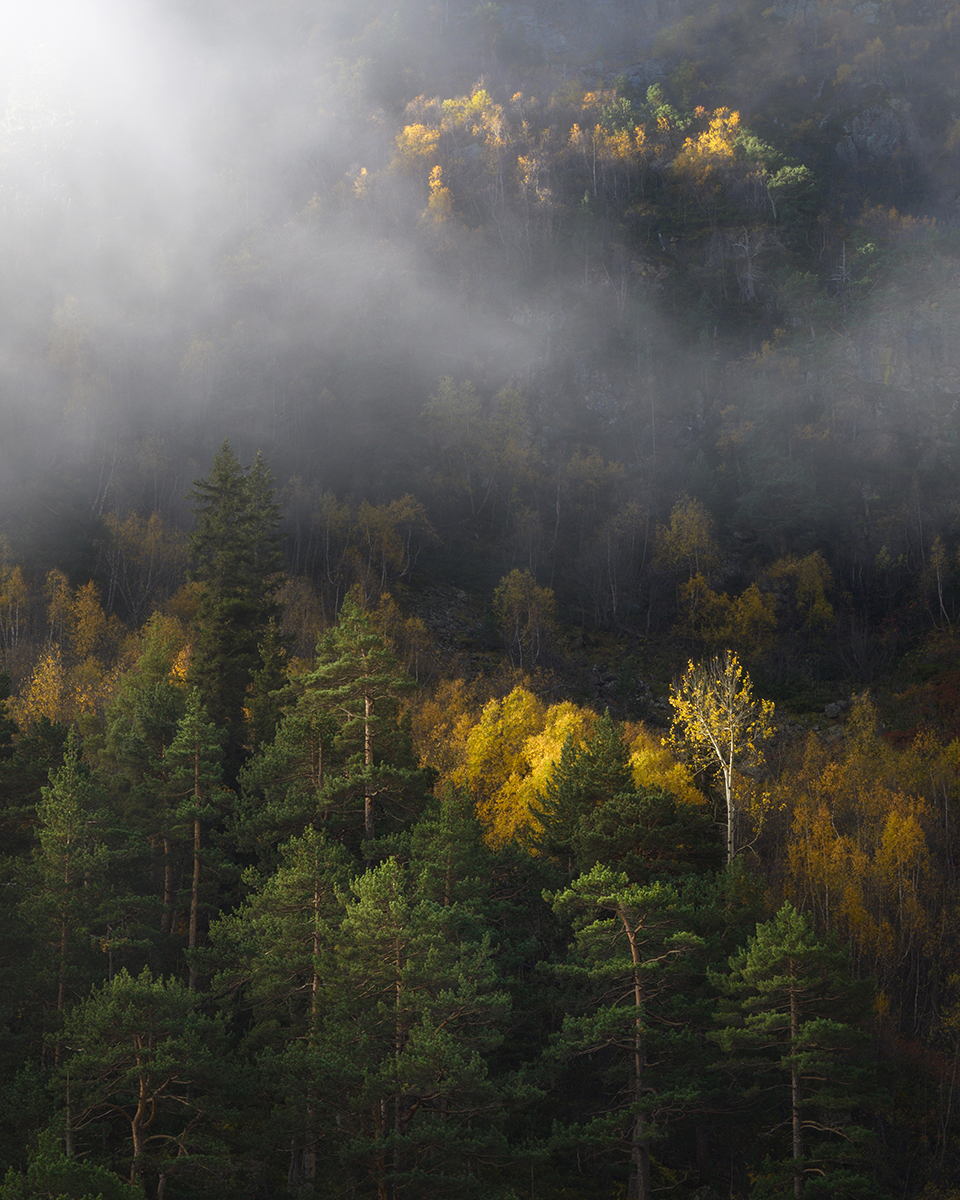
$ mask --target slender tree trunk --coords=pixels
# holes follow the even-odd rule
[[[402,1166],[402,1158],[399,1138],[402,1134],[402,1093],[399,1082],[400,1074],[400,1064],[403,1048],[402,993],[402,949],[398,938],[395,951],[395,1067],[397,1086],[394,1098],[394,1133],[396,1138],[393,1167],[394,1180],[393,1189],[395,1198],[397,1183]]]
[[[364,822],[365,840],[373,840],[375,831],[374,820],[374,791],[372,779],[369,774],[374,764],[372,723],[373,709],[373,698],[368,694],[364,696],[365,714],[365,725],[364,729],[365,749],[365,764],[368,773],[365,785],[364,812]]]
[[[316,1045],[319,1021],[319,977],[317,969],[320,951],[320,941],[319,918],[321,898],[319,884],[319,863],[315,862],[313,909],[314,920],[313,937],[313,960],[311,976],[311,999],[309,1045],[312,1051]],[[303,1174],[308,1192],[312,1194],[316,1175],[316,1084],[312,1069],[307,1090],[307,1105],[305,1117],[305,1140],[303,1156]]]
[[[645,1117],[640,1107],[644,1093],[645,1063],[645,1043],[643,1017],[643,1001],[644,997],[640,957],[635,931],[626,912],[620,909],[620,915],[630,946],[633,966],[635,1007],[634,1064],[633,1096],[637,1109],[633,1123],[631,1154],[631,1172],[627,1190],[627,1200],[651,1200],[650,1159]]]
[[[74,1138],[72,1124],[72,1115],[70,1093],[70,1087],[69,1070],[66,1079],[66,1101],[64,1150],[66,1159],[73,1159],[75,1152]]]
[[[193,951],[197,944],[197,937],[201,860],[201,827],[200,820],[197,815],[194,820],[193,841],[193,873],[191,891],[188,943],[189,950]],[[188,976],[188,987],[192,992],[196,987],[196,972],[193,958],[191,957]]]
[[[167,834],[163,834],[164,876],[164,899],[163,914],[161,920],[161,931],[169,935],[173,928],[174,904],[174,891],[173,856],[171,840]]]
[[[800,1081],[799,1072],[795,1064],[791,1066],[791,1093],[794,1172],[794,1183],[793,1188],[795,1200],[800,1200],[803,1189],[803,1172],[801,1162],[803,1150],[802,1122],[800,1108]],[[790,998],[791,1030],[791,1051],[795,1053],[799,1040],[799,1009],[795,990],[791,989]]]

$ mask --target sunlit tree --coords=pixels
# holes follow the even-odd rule
[[[691,663],[681,680],[671,688],[670,702],[675,714],[668,741],[687,752],[700,767],[719,770],[722,779],[727,819],[726,847],[728,866],[736,854],[735,829],[734,776],[746,766],[755,771],[762,764],[762,743],[772,736],[773,702],[753,699],[752,682],[733,651],[698,665]]]

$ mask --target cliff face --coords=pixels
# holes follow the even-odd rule
[[[760,13],[746,12],[742,4],[728,0],[710,6],[688,0],[525,0],[500,4],[495,12],[502,40],[515,48],[535,80],[538,68],[555,78],[578,78],[588,86],[609,82],[622,74],[639,95],[683,62],[693,63],[714,92],[712,103],[738,108],[752,124],[768,119],[781,127],[797,116],[789,110],[801,107],[819,131],[829,131],[836,164],[853,172],[899,159],[915,163],[924,157],[926,140],[923,125],[929,114],[918,117],[920,97],[911,94],[929,72],[930,39],[937,45],[935,30],[891,25],[874,1],[812,6],[808,0],[780,0]],[[905,64],[900,48],[915,56],[923,45],[928,49],[921,65]]]
[[[700,7],[689,0],[600,0],[586,5],[580,0],[534,0],[530,2],[503,4],[500,16],[505,36],[520,41],[534,60],[564,73],[583,72],[605,77],[624,72],[631,80],[653,82],[662,74],[662,65],[650,59],[652,42],[659,33],[677,24]]]

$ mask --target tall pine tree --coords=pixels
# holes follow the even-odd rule
[[[212,722],[225,731],[224,764],[226,781],[233,785],[244,760],[248,740],[245,717],[246,692],[260,663],[259,647],[271,620],[279,613],[276,595],[282,578],[283,560],[279,527],[280,509],[274,498],[271,475],[259,454],[250,468],[243,468],[226,441],[215,458],[210,477],[196,481],[191,492],[196,525],[190,539],[191,577],[200,586],[196,633],[190,669],[190,681],[197,686]]]

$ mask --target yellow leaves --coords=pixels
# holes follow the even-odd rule
[[[671,513],[669,527],[658,526],[656,536],[656,559],[659,564],[674,573],[691,577],[697,574],[709,575],[718,569],[720,561],[720,547],[713,534],[713,523],[707,511],[700,501],[685,495],[677,501]]]
[[[685,611],[685,624],[687,631],[710,645],[718,646],[726,644],[737,645],[749,659],[758,657],[773,647],[776,633],[775,601],[771,595],[761,593],[756,584],[752,584],[738,597],[731,597],[713,590],[699,572],[680,588]]]
[[[470,683],[461,678],[442,679],[431,696],[415,697],[411,704],[411,730],[418,758],[422,765],[431,767],[438,772],[437,792],[442,793],[447,783],[462,787],[467,781],[467,743],[469,735],[479,718],[482,705],[477,680]]]
[[[771,595],[761,593],[756,584],[752,583],[741,595],[730,602],[728,621],[721,630],[719,640],[740,646],[748,657],[755,658],[771,649],[775,642],[776,628],[775,601]]]
[[[107,632],[107,618],[100,603],[98,590],[95,584],[91,581],[77,589],[73,604],[74,647],[77,657],[83,660],[88,660],[99,650]]]
[[[629,760],[635,785],[639,788],[659,787],[682,802],[692,804],[703,804],[706,798],[694,784],[692,773],[687,765],[677,760],[670,750],[665,747],[661,739],[641,726],[629,742]]]
[[[22,729],[28,729],[44,717],[53,722],[68,720],[69,715],[65,702],[65,679],[59,648],[55,645],[40,658],[26,686],[20,694],[8,701],[8,712]]]
[[[789,893],[813,911],[820,923],[835,930],[846,940],[861,972],[876,972],[883,987],[895,991],[898,977],[918,955],[932,953],[942,896],[933,859],[938,818],[928,799],[919,793],[926,773],[950,750],[923,738],[906,752],[896,752],[879,735],[876,710],[866,695],[856,700],[845,743],[834,757],[811,736],[802,766],[779,785],[793,810],[788,856]],[[944,777],[926,778],[926,786],[935,794]]]
[[[404,127],[396,138],[398,153],[397,163],[403,170],[416,171],[423,170],[428,164],[436,161],[440,135],[439,129],[430,128],[421,124],[413,124]]]
[[[699,666],[690,662],[682,680],[672,688],[669,701],[675,713],[668,742],[687,753],[696,765],[719,770],[723,780],[727,812],[727,860],[731,863],[736,849],[734,824],[736,813],[734,775],[748,768],[754,773],[763,763],[762,743],[773,736],[773,702],[753,700],[752,681],[741,665],[736,654],[728,650],[725,654]]]
[[[674,721],[669,741],[690,751],[695,760],[705,764],[719,761],[733,766],[736,761],[750,757],[755,764],[761,760],[760,744],[772,736],[773,703],[765,700],[755,701],[752,694],[752,682],[735,653],[729,651],[709,663],[696,665],[691,661],[681,681],[671,689],[670,703],[674,711]]]
[[[581,745],[595,721],[594,715],[568,701],[547,707],[525,688],[517,687],[504,700],[494,700],[485,705],[479,721],[469,733],[463,782],[467,783],[476,802],[478,815],[485,826],[485,835],[492,845],[501,845],[521,837],[535,822],[531,808],[560,758],[564,743],[568,737]]]
[[[689,175],[700,185],[714,172],[724,166],[732,165],[735,157],[737,137],[740,131],[740,118],[738,112],[725,108],[719,108],[710,115],[708,128],[695,137],[687,137],[673,164],[674,173]]]
[[[429,196],[427,214],[435,223],[445,223],[452,214],[453,206],[452,195],[449,189],[444,186],[441,166],[437,165],[431,171],[429,181]]]
[[[777,560],[766,574],[793,610],[793,621],[805,631],[815,633],[824,632],[833,626],[836,618],[833,606],[828,598],[828,592],[833,589],[832,571],[820,552],[816,551],[802,558],[791,555]]]
[[[106,617],[97,587],[92,581],[73,590],[63,572],[55,569],[48,573],[43,588],[47,616],[46,647],[8,706],[10,714],[22,728],[29,728],[42,718],[65,723],[93,713],[101,713],[129,656],[131,642],[116,616]],[[28,602],[27,587],[20,568],[4,568],[0,573],[0,626],[6,638],[17,634],[18,608]]]
[[[545,643],[552,634],[554,627],[555,600],[553,590],[539,586],[529,571],[514,570],[500,581],[493,595],[493,610],[514,665],[522,669],[536,664]]]
[[[0,563],[0,645],[7,661],[19,645],[22,623],[27,618],[28,590],[20,565],[9,566],[5,561]]]
[[[518,797],[522,780],[529,770],[529,763],[524,754],[525,743],[529,737],[543,729],[546,708],[528,689],[517,687],[503,700],[493,700],[485,705],[479,722],[468,735],[466,751],[466,779],[491,841],[501,845],[529,820]]]
[[[484,88],[476,87],[470,96],[464,96],[444,100],[441,105],[443,124],[445,128],[475,132],[481,129],[498,115],[502,116],[502,110],[499,105],[494,104],[489,94]]]

